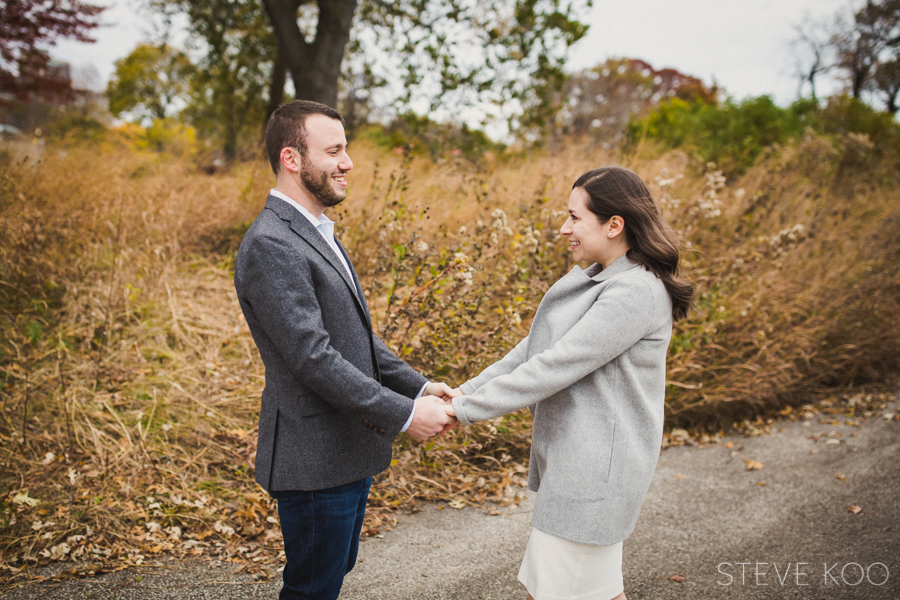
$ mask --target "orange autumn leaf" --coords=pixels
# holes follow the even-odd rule
[[[750,471],[759,470],[763,469],[764,464],[758,461],[753,460],[745,458],[744,457],[744,461],[746,465],[746,471]]]

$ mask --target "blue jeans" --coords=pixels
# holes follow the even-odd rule
[[[280,600],[334,600],[338,598],[344,577],[355,565],[368,494],[372,479],[369,477],[359,481],[324,490],[271,492],[271,496],[277,500],[286,557]]]

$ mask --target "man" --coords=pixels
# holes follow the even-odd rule
[[[344,576],[354,565],[371,476],[390,465],[392,440],[403,430],[421,441],[453,425],[437,395],[448,397],[456,393],[443,383],[431,383],[390,352],[372,330],[369,312],[358,279],[346,254],[333,235],[333,224],[323,212],[346,198],[347,174],[352,168],[340,113],[322,104],[297,100],[279,108],[270,118],[266,132],[266,150],[277,181],[263,209],[245,235],[235,261],[235,286],[242,310],[266,368],[266,385],[262,396],[256,464],[256,481],[277,500],[286,556],[281,599],[337,599]]]

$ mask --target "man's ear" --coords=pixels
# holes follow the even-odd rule
[[[299,152],[291,147],[285,147],[281,149],[280,160],[282,168],[290,172],[298,173],[301,169],[300,158]]]

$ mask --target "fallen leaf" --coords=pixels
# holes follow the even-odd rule
[[[674,478],[683,479],[687,476],[680,474],[676,474]]]
[[[13,502],[20,505],[25,504],[34,507],[38,505],[40,501],[36,499],[29,497],[27,492],[22,492],[16,494],[13,498]]]
[[[839,473],[836,475],[836,479],[841,480],[839,481],[845,482],[847,481],[846,477],[843,474]]]
[[[683,576],[679,575],[675,574],[677,575],[672,575],[666,579],[675,582],[683,582],[687,579]]]
[[[765,482],[757,482],[756,485],[762,487],[769,485]]]
[[[235,533],[235,529],[232,527],[222,523],[221,521],[216,521],[214,525],[214,530],[220,533],[226,537],[232,537]]]
[[[852,505],[847,508],[847,511],[854,514],[858,514],[859,513],[863,510],[862,507],[856,505]]]
[[[746,471],[760,470],[764,468],[764,464],[758,461],[753,460],[745,458],[744,457],[744,461],[746,465]]]
[[[734,445],[733,443],[729,441],[724,444],[726,448],[731,449],[733,449]]]

